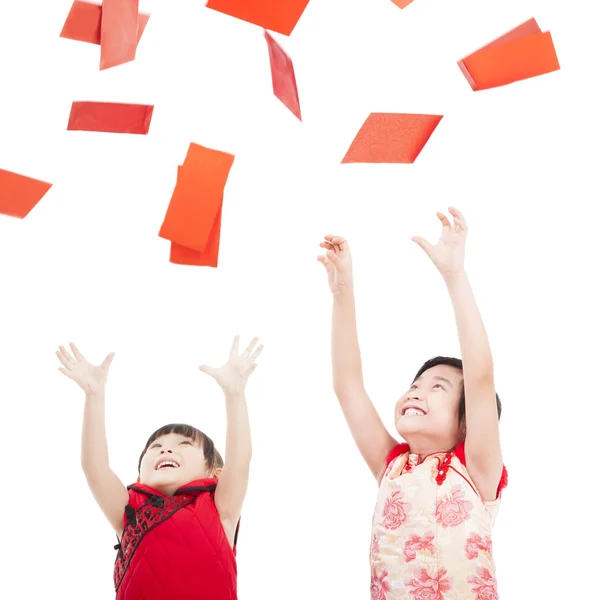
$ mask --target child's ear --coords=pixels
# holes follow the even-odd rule
[[[222,471],[222,468],[217,468],[214,472],[212,476],[218,480],[221,475]]]
[[[137,479],[137,483],[140,483],[140,475]]]

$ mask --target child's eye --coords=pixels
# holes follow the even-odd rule
[[[191,442],[188,441],[184,441],[180,443],[182,444],[180,445],[185,444],[191,445]]]

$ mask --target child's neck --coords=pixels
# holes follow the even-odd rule
[[[409,437],[409,440],[404,439],[409,446],[409,453],[419,456],[419,462],[423,462],[428,456],[441,453],[447,453],[453,451],[459,442],[452,440],[435,440],[413,439]]]

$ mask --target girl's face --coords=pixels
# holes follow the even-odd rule
[[[199,443],[191,439],[175,433],[170,433],[159,438],[152,443],[147,450],[141,462],[140,477],[140,482],[166,495],[172,495],[179,488],[194,480],[217,477],[222,469],[217,469],[213,471],[208,470],[202,448]]]
[[[462,433],[458,423],[458,410],[463,387],[463,379],[462,372],[458,369],[449,365],[437,365],[427,370],[414,382],[410,388],[396,403],[395,420],[397,431],[406,442],[412,443],[408,440],[426,441],[425,445],[431,444],[438,447],[438,451],[455,446],[460,440]]]

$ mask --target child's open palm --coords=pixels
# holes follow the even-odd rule
[[[258,339],[256,336],[241,354],[238,353],[239,338],[238,334],[233,341],[228,360],[223,366],[215,368],[204,365],[199,367],[200,370],[214,378],[226,394],[233,395],[238,395],[243,394],[249,377],[253,372],[257,365],[255,362],[263,348],[262,343],[255,349]]]
[[[62,345],[56,353],[56,355],[64,367],[59,369],[62,373],[77,383],[86,394],[94,394],[104,389],[107,379],[109,369],[115,353],[110,353],[100,366],[91,365],[74,344],[75,343],[71,343],[72,356]]]
[[[442,275],[446,275],[464,270],[465,243],[467,232],[467,227],[466,222],[461,212],[453,207],[449,207],[449,211],[453,217],[454,222],[453,226],[446,216],[438,211],[437,215],[443,226],[442,232],[440,238],[437,243],[433,245],[423,238],[416,236],[411,239],[424,250]]]
[[[319,245],[327,250],[326,256],[317,256],[318,261],[322,263],[326,269],[328,276],[328,281],[331,292],[335,295],[343,291],[347,285],[352,284],[352,262],[350,250],[348,244],[344,238],[332,235],[326,235],[323,242]]]

